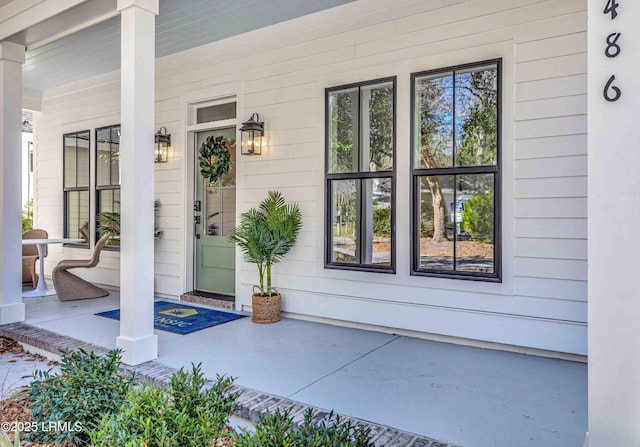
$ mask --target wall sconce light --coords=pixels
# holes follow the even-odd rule
[[[161,127],[155,135],[155,163],[166,163],[168,160],[168,150],[171,143],[171,135],[166,133],[166,127]]]
[[[258,113],[253,113],[247,122],[243,122],[239,130],[241,131],[241,155],[259,155],[261,154],[264,131],[264,122],[260,122]]]

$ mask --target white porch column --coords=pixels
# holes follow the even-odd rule
[[[25,321],[25,307],[22,302],[21,273],[21,198],[21,165],[22,146],[21,137],[22,83],[22,67],[25,55],[24,46],[8,42],[0,42],[0,325],[16,322]]]
[[[640,265],[640,82],[638,76],[640,68],[640,1],[619,1],[615,19],[612,12],[604,13],[608,2],[604,0],[588,0],[588,232],[589,288],[588,297],[589,411],[588,447],[640,446],[640,285],[638,281]],[[613,87],[620,88],[620,98],[615,100],[617,94]]]
[[[155,37],[155,17],[158,13],[159,0],[118,0],[118,9],[121,13],[121,129],[120,152],[121,186],[121,234],[120,335],[116,341],[117,346],[123,349],[123,362],[132,365],[139,364],[157,358],[158,344],[153,325],[154,287],[154,240],[153,236],[154,218],[154,151]]]

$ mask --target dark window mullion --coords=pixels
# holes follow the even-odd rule
[[[453,220],[452,224],[453,240],[453,271],[455,272],[457,269],[457,207],[457,185],[458,175],[454,173],[453,178]]]
[[[75,187],[79,186],[78,183],[79,174],[78,171],[79,160],[78,151],[78,138],[76,134],[75,141]]]
[[[78,191],[77,196],[77,211],[76,224],[79,230],[80,226],[80,224],[81,218],[80,220],[81,208],[81,193],[82,192]]]
[[[457,71],[453,69],[452,74],[453,83],[452,88],[452,134],[452,167],[456,167],[457,144],[456,137],[456,75]]]
[[[108,177],[108,184],[111,185],[112,183],[112,172],[111,165],[113,157],[112,147],[111,140],[111,130],[109,130],[109,143],[108,166],[109,170]]]
[[[420,267],[420,262],[421,222],[422,217],[421,210],[421,197],[419,183],[420,185],[420,177],[414,173],[412,177],[413,209],[413,216],[414,216],[412,224],[413,228],[413,242],[414,255],[412,260],[413,270],[418,270]]]
[[[325,254],[326,264],[333,263],[332,254],[332,248],[334,244],[333,225],[333,203],[332,180],[326,179],[325,188],[326,192],[325,203],[326,212],[325,221],[325,231],[328,236],[328,242],[325,247]],[[327,171],[328,169],[328,163],[327,165]]]
[[[365,244],[364,239],[366,232],[364,214],[365,208],[362,179],[358,179],[356,182],[356,196],[358,201],[357,222],[358,231],[356,245],[356,254],[357,264],[362,265],[364,264],[363,256]]]
[[[358,230],[356,244],[356,258],[357,264],[362,265],[363,261],[364,245],[365,247],[364,238],[365,232],[363,214],[364,209],[363,184],[361,177],[356,180],[356,199],[359,205],[356,218]],[[363,173],[363,158],[362,135],[362,121],[361,98],[362,86],[359,85],[356,105],[357,111],[357,146],[355,149],[357,152],[357,167],[358,173]]]
[[[457,181],[458,175],[454,173],[453,178],[453,220],[452,224],[453,240],[453,271],[456,272],[457,268],[457,220],[456,216],[457,212]],[[453,130],[452,140],[453,144],[452,167],[456,168],[457,142],[456,115],[456,81],[457,71],[453,69],[453,82],[452,89],[453,93],[452,98],[452,106],[453,110],[452,121],[453,125],[452,132]]]
[[[96,215],[95,213],[96,219],[96,232],[95,230],[96,236],[96,241],[100,239],[101,235],[101,226],[98,218],[99,218],[101,206],[101,190],[97,188],[96,189]]]
[[[339,180],[360,179],[393,178],[393,171],[371,171],[367,172],[340,173],[332,174],[328,174],[327,177],[328,180]]]
[[[414,174],[425,176],[452,175],[453,174],[463,175],[474,174],[493,174],[497,173],[499,168],[495,164],[490,166],[469,166],[453,168],[416,169],[414,169]]]
[[[69,225],[68,220],[68,208],[69,210],[68,203],[68,191],[64,190],[63,191],[63,203],[64,211],[63,209],[64,215],[63,222],[64,226],[63,233],[63,237],[69,237],[69,233],[68,229]]]
[[[358,172],[363,172],[362,147],[362,124],[361,101],[361,86],[358,86],[357,112],[357,148],[355,148],[357,152],[357,157],[358,163],[357,168]]]

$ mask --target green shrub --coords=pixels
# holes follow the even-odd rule
[[[492,242],[494,231],[494,196],[493,189],[490,189],[488,193],[474,195],[466,201],[462,214],[463,226],[470,235],[472,239],[487,242]]]
[[[434,233],[434,221],[433,217],[426,219],[425,220],[424,216],[420,223],[421,238],[422,237],[433,237]]]
[[[432,200],[421,200],[420,211],[421,215],[420,219],[420,229],[421,237],[427,237],[431,238],[434,234],[434,210]]]
[[[84,445],[88,440],[87,430],[95,426],[103,414],[110,414],[120,409],[133,383],[133,377],[124,377],[118,374],[121,357],[121,350],[113,350],[102,356],[81,349],[77,352],[63,352],[59,374],[51,375],[49,371],[35,370],[29,392],[33,419],[40,426],[49,427],[49,424],[66,423],[71,424],[71,429],[58,431],[34,431],[29,434],[29,440],[41,443],[68,444]]]
[[[374,207],[373,212],[373,229],[374,235],[379,237],[384,236],[390,236],[391,232],[391,207]]]
[[[228,419],[237,409],[237,395],[230,392],[234,379],[218,376],[212,387],[205,390],[204,387],[207,382],[199,366],[192,366],[192,372],[188,373],[181,369],[171,378],[171,386],[167,391],[147,385],[130,392],[125,409],[118,414],[105,415],[96,429],[89,434],[94,447],[126,446],[199,447],[215,445],[217,440],[227,435],[224,431]]]
[[[234,447],[241,447],[371,447],[375,445],[370,438],[370,429],[352,425],[351,422],[342,421],[339,417],[331,413],[326,418],[317,423],[313,423],[313,414],[310,409],[305,413],[303,422],[299,426],[295,425],[289,411],[283,413],[276,409],[276,413],[268,413],[260,418],[256,424],[254,433],[244,430],[238,435],[234,435]]]
[[[22,232],[24,232],[33,229],[33,199],[30,199],[25,205],[22,211]]]

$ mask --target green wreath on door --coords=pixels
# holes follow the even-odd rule
[[[209,180],[210,184],[214,184],[219,180],[221,176],[229,172],[231,165],[231,158],[227,148],[226,138],[222,136],[209,136],[201,145],[199,149],[199,165],[201,169],[201,174],[205,180]]]

